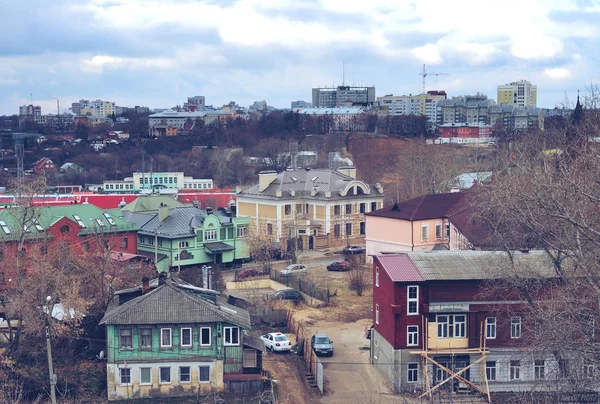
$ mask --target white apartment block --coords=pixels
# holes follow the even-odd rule
[[[168,111],[160,112],[155,114],[149,115],[149,125],[151,128],[156,125],[161,125],[165,124],[182,130],[189,118],[194,122],[198,119],[204,120],[205,125],[210,124],[217,120],[221,113],[217,111],[213,112],[209,111],[196,111],[192,112],[184,111],[178,111],[166,110]]]
[[[97,116],[106,118],[116,113],[116,107],[115,102],[106,101],[100,100],[81,100],[78,102],[72,104],[72,110],[74,114],[78,115]]]
[[[403,96],[388,95],[377,98],[377,104],[381,107],[387,107],[389,116],[404,115],[423,115],[428,117],[428,122],[434,125],[437,121],[438,108],[437,107],[438,101],[446,99],[446,93],[442,91],[424,94]]]
[[[504,85],[497,86],[497,98],[498,104],[510,104],[519,107],[536,107],[537,103],[537,86],[531,84],[531,82],[524,80],[514,82]]]
[[[353,103],[366,105],[375,103],[375,87],[338,86],[337,88],[312,88],[312,107],[317,108],[330,108],[341,107],[348,103]]]

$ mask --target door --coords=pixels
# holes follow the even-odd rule
[[[311,236],[309,238],[309,250],[313,250],[314,248],[314,238],[315,237]]]
[[[215,255],[215,263],[218,264],[222,263],[222,254],[220,253],[216,254]]]

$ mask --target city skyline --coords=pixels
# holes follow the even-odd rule
[[[181,0],[156,1],[94,0],[74,3],[60,0],[49,5],[42,1],[4,3],[0,6],[5,16],[6,30],[14,34],[0,39],[0,115],[17,114],[22,104],[41,105],[43,113],[54,113],[59,98],[62,110],[80,99],[104,99],[123,106],[144,105],[154,108],[165,108],[180,104],[192,93],[206,96],[206,104],[219,106],[233,100],[244,107],[262,99],[279,108],[289,108],[291,101],[301,100],[310,101],[312,87],[341,85],[345,63],[345,84],[376,86],[376,96],[419,94],[422,81],[419,75],[425,62],[430,73],[449,73],[449,76],[427,76],[427,90],[445,90],[450,97],[480,92],[496,100],[496,86],[524,79],[538,85],[538,107],[551,108],[564,101],[566,92],[572,104],[579,89],[584,95],[590,82],[600,80],[599,73],[594,68],[600,61],[594,46],[600,34],[594,23],[600,19],[600,1],[508,2],[493,4],[468,1],[461,5],[431,0],[412,3],[386,1],[360,2],[328,0],[318,1],[221,1],[192,2]]]

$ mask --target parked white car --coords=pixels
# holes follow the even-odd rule
[[[281,276],[282,275],[287,275],[302,274],[307,272],[306,266],[302,264],[293,264],[289,265],[280,271]]]
[[[270,333],[261,336],[260,339],[265,343],[265,348],[271,350],[271,352],[278,351],[287,351],[291,350],[292,345],[290,341],[285,334],[278,332]]]

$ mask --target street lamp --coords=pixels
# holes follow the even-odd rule
[[[47,296],[46,301],[46,314],[45,318],[46,330],[46,338],[47,352],[50,384],[51,403],[56,404],[56,395],[55,391],[56,381],[56,375],[54,374],[51,347],[49,325],[49,321],[48,316],[52,315],[51,314],[50,309],[51,296]]]

